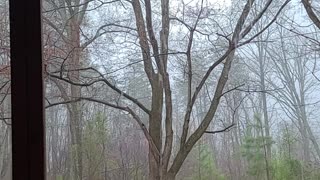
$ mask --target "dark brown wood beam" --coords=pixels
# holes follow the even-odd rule
[[[41,0],[34,0],[20,1],[10,0],[10,32],[11,54],[11,82],[12,104],[12,144],[13,180],[45,180],[45,136],[44,132],[43,83],[42,75],[43,68],[42,64],[41,19]]]

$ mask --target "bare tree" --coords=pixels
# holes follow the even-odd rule
[[[281,27],[279,31],[280,35],[280,42],[279,47],[282,53],[277,54],[275,49],[271,48],[267,50],[269,57],[274,61],[275,69],[279,74],[277,76],[283,84],[283,90],[277,91],[278,95],[274,97],[279,101],[283,108],[285,108],[285,112],[290,116],[294,123],[297,127],[301,134],[303,150],[303,155],[305,162],[311,162],[310,140],[318,157],[320,152],[319,146],[310,125],[308,118],[307,112],[308,102],[306,101],[307,97],[308,91],[310,91],[313,85],[308,78],[310,74],[308,76],[308,62],[310,62],[310,57],[307,56],[307,49],[303,46],[300,50],[297,45],[290,44],[291,49],[296,52],[291,52],[285,44],[284,33],[286,32]],[[280,88],[274,80],[267,80],[271,85],[276,88]],[[298,43],[298,37],[297,40]]]
[[[150,152],[149,155],[149,179],[174,179],[191,150],[207,129],[215,115],[221,98],[225,94],[224,89],[227,82],[236,48],[240,47],[250,42],[266,30],[276,19],[284,7],[289,1],[285,1],[271,21],[264,26],[261,31],[255,34],[251,33],[251,30],[265,13],[273,0],[268,1],[257,15],[249,18],[251,10],[254,4],[254,0],[248,0],[244,6],[233,30],[231,39],[226,35],[219,35],[227,40],[228,44],[224,53],[211,64],[197,85],[192,85],[192,54],[193,34],[197,32],[198,23],[206,16],[203,1],[201,1],[197,13],[196,19],[192,25],[189,25],[183,21],[179,22],[186,24],[189,30],[189,44],[186,52],[185,52],[187,60],[188,84],[187,107],[184,116],[182,133],[180,142],[180,146],[175,157],[172,153],[173,143],[173,112],[170,73],[168,69],[170,20],[169,1],[165,0],[161,1],[161,22],[160,39],[156,38],[154,23],[152,16],[153,12],[150,0],[144,0],[144,8],[139,0],[132,0],[132,5],[136,21],[137,33],[141,50],[141,56],[143,60],[144,69],[151,87],[151,105],[150,109],[146,107],[138,100],[120,89],[112,83],[94,68],[85,69],[101,74],[99,78],[87,83],[79,83],[77,79],[68,79],[50,73],[50,77],[62,80],[76,86],[90,86],[98,82],[103,82],[122,96],[143,110],[149,116],[148,121],[149,128],[142,122],[140,117],[128,106],[116,104],[88,97],[74,96],[74,99],[70,99],[62,103],[74,102],[84,100],[100,103],[129,113],[136,121],[144,133],[149,143]],[[198,127],[192,133],[190,127],[190,117],[195,103],[198,97],[199,92],[203,90],[205,83],[209,83],[208,78],[214,69],[219,66],[224,61],[221,72],[215,85],[215,91],[211,100],[210,105]],[[247,37],[250,33],[251,37]],[[164,126],[164,130],[160,127]]]

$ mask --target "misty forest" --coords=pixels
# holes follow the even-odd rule
[[[320,180],[320,0],[42,0],[44,82],[46,121],[46,168],[47,180]],[[11,180],[11,164],[10,61],[10,48],[9,9],[8,0],[0,0],[0,180]]]

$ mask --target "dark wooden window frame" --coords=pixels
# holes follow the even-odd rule
[[[12,105],[12,168],[13,180],[44,180],[46,171],[45,164],[45,139],[44,112],[43,83],[42,74],[43,76],[41,30],[41,0],[25,0],[21,1],[13,0],[9,0],[10,10],[10,35],[11,57],[11,91],[12,97],[11,101]]]

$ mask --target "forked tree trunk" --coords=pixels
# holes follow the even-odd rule
[[[169,0],[161,0],[161,13],[162,27],[160,33],[160,40],[159,45],[153,31],[151,3],[150,0],[145,0],[145,15],[142,11],[140,0],[132,0],[132,5],[134,13],[141,52],[145,72],[152,88],[152,100],[151,111],[146,111],[149,115],[149,131],[144,130],[144,125],[139,123],[145,134],[149,144],[149,180],[174,180],[183,163],[194,146],[206,131],[216,113],[220,100],[224,93],[224,88],[227,82],[233,58],[235,54],[235,50],[240,40],[244,38],[249,33],[256,22],[261,18],[265,11],[269,6],[272,0],[268,1],[265,6],[263,11],[252,21],[250,26],[242,28],[250,12],[254,0],[247,0],[247,1],[238,20],[233,33],[232,39],[229,39],[229,49],[214,63],[210,67],[207,71],[191,97],[191,84],[192,80],[190,71],[189,95],[190,103],[189,101],[183,127],[183,131],[179,150],[174,158],[170,167],[168,166],[172,151],[173,132],[172,127],[172,101],[169,75],[167,71],[168,42],[169,30]],[[225,61],[222,71],[217,82],[215,92],[208,111],[197,129],[188,137],[189,122],[191,111],[198,94],[206,82],[211,73],[222,61]],[[165,131],[163,131],[162,121],[163,107],[165,107]],[[289,1],[288,0],[280,7],[279,13]],[[139,122],[138,117],[130,110],[132,116]],[[162,136],[166,137],[162,148]],[[202,10],[201,9],[198,19],[200,19]],[[189,57],[192,50],[189,47]],[[188,62],[191,66],[191,59],[189,58]],[[249,43],[254,37],[246,42]],[[193,31],[195,30],[197,23],[196,23]],[[190,42],[192,46],[192,40]]]

